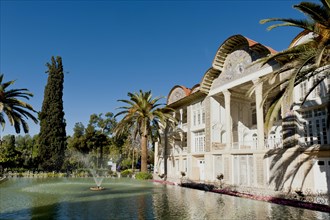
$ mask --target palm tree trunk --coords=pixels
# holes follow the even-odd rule
[[[147,137],[144,135],[142,135],[141,138],[141,172],[145,172],[149,171],[147,169]]]
[[[132,155],[132,170],[134,173],[134,152],[135,150],[133,146]]]

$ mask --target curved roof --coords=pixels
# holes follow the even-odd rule
[[[291,42],[289,46],[289,48],[295,46],[300,43],[305,41],[310,38],[312,37],[310,35],[314,33],[312,32],[308,31],[310,30],[305,30],[301,32],[291,41]]]
[[[170,100],[172,97],[172,95],[173,91],[179,88],[182,92],[183,90],[183,97],[178,98],[180,99],[183,98],[187,96],[191,93],[191,89],[188,88],[184,86],[180,85],[177,85],[173,87],[170,91],[168,95],[167,104],[170,104]],[[178,100],[176,100],[171,101],[174,102]]]
[[[245,37],[241,35],[233,35],[224,41],[224,42],[219,48],[216,53],[215,57],[212,63],[212,68],[211,68],[205,73],[200,86],[200,90],[205,93],[208,93],[210,89],[214,79],[215,79],[219,76],[223,69],[227,56],[232,52],[238,47],[242,46],[246,46],[250,48],[252,50],[256,52],[265,56],[270,53],[272,54],[277,53],[276,51],[269,47],[267,47],[257,42]]]
[[[200,84],[198,84],[194,85],[191,89],[191,93],[197,92],[199,90],[200,86]]]
[[[202,80],[200,84],[200,91],[207,94],[210,89],[214,79],[215,79],[220,75],[221,71],[218,70],[213,68],[210,68],[204,75]]]
[[[224,42],[219,48],[216,53],[215,57],[212,63],[212,67],[217,70],[222,71],[226,58],[230,53],[238,47],[241,46],[248,46],[250,49],[255,51],[266,55],[270,53],[276,53],[276,51],[257,42],[245,37],[241,35],[233,35],[224,41]]]
[[[211,87],[214,80],[218,78],[223,69],[226,59],[228,55],[239,47],[243,47],[245,46],[254,51],[265,56],[268,54],[274,54],[278,52],[269,47],[263,45],[257,42],[245,37],[241,35],[233,35],[224,41],[217,51],[212,63],[212,67],[207,70],[202,79],[201,83],[194,86],[190,89],[183,86],[179,85],[174,86],[169,93],[167,101],[167,105],[178,105],[182,102],[184,102],[185,98],[191,99],[195,97],[199,97],[207,95]],[[182,90],[181,94],[178,94],[178,97],[174,97],[174,94],[171,94],[178,88]]]

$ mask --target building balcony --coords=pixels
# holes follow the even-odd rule
[[[254,141],[235,142],[233,143],[232,148],[233,149],[258,149],[257,142],[257,140],[252,140]],[[283,148],[283,140],[280,138],[275,138],[273,139],[266,139],[265,142],[265,148],[271,149],[282,148]]]
[[[257,149],[257,140],[253,140],[251,141],[247,141],[237,142],[233,142],[232,149]]]
[[[188,130],[188,124],[187,123],[183,123],[182,125],[181,123],[181,129],[185,132],[189,131]]]
[[[282,138],[271,138],[273,139],[269,139],[265,140],[265,147],[269,149],[272,149],[283,148],[283,142]]]
[[[172,148],[167,151],[168,154],[173,156],[177,156],[182,154],[186,154],[187,152],[187,147],[182,147],[182,148],[178,146],[173,148]]]
[[[203,146],[197,146],[193,147],[192,151],[193,149],[192,153],[204,153],[205,151],[205,147]]]

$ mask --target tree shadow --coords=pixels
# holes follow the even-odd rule
[[[329,152],[330,148],[330,144],[315,144],[315,138],[316,137],[310,137],[314,142],[314,143],[309,145],[304,141],[302,139],[306,133],[306,124],[304,124],[304,120],[302,120],[294,114],[290,114],[285,117],[282,124],[284,133],[283,134],[283,144],[282,148],[270,149],[265,153],[264,159],[268,158],[270,161],[269,169],[270,173],[269,180],[269,185],[274,186],[274,189],[283,191],[286,187],[288,193],[295,190],[297,194],[305,189],[306,191],[306,185],[311,188],[311,183],[306,184],[308,175],[313,176],[312,170],[315,165],[316,161],[326,157],[330,157]],[[327,191],[322,193],[328,196],[329,198],[330,162],[328,163],[329,169],[320,170],[321,172],[325,172],[326,178]],[[314,184],[313,194],[320,192],[320,189],[316,189]],[[314,183],[318,180],[313,177]],[[311,105],[316,105],[316,103],[308,103]],[[315,134],[320,136],[322,134]],[[321,130],[320,132],[325,132]]]
[[[311,149],[305,149],[301,147],[296,147],[294,148],[274,149],[268,150],[264,157],[265,158],[271,158],[272,160],[270,166],[271,175],[269,178],[269,184],[274,184],[275,190],[283,190],[285,183],[289,182],[289,191],[291,191],[293,181],[294,181],[297,174],[300,169],[303,165],[308,164],[304,171],[303,179],[300,187],[302,188],[304,184],[306,177],[314,165],[310,161],[316,157],[312,153],[319,151],[315,148]],[[307,152],[311,154],[298,161],[295,160],[301,155],[303,155]]]

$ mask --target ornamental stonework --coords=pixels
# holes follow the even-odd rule
[[[214,80],[212,84],[211,89],[214,89],[218,87],[240,78],[243,76],[250,74],[260,69],[261,68],[261,64],[254,64],[252,65],[253,62],[262,57],[261,55],[256,52],[249,49],[249,48],[244,47],[236,50],[227,55],[222,72],[221,73],[218,78]],[[266,63],[265,67],[268,66]]]
[[[185,93],[183,89],[181,88],[175,88],[171,93],[169,99],[169,103],[167,104],[170,104],[179,100],[180,99],[181,99],[185,97]]]

